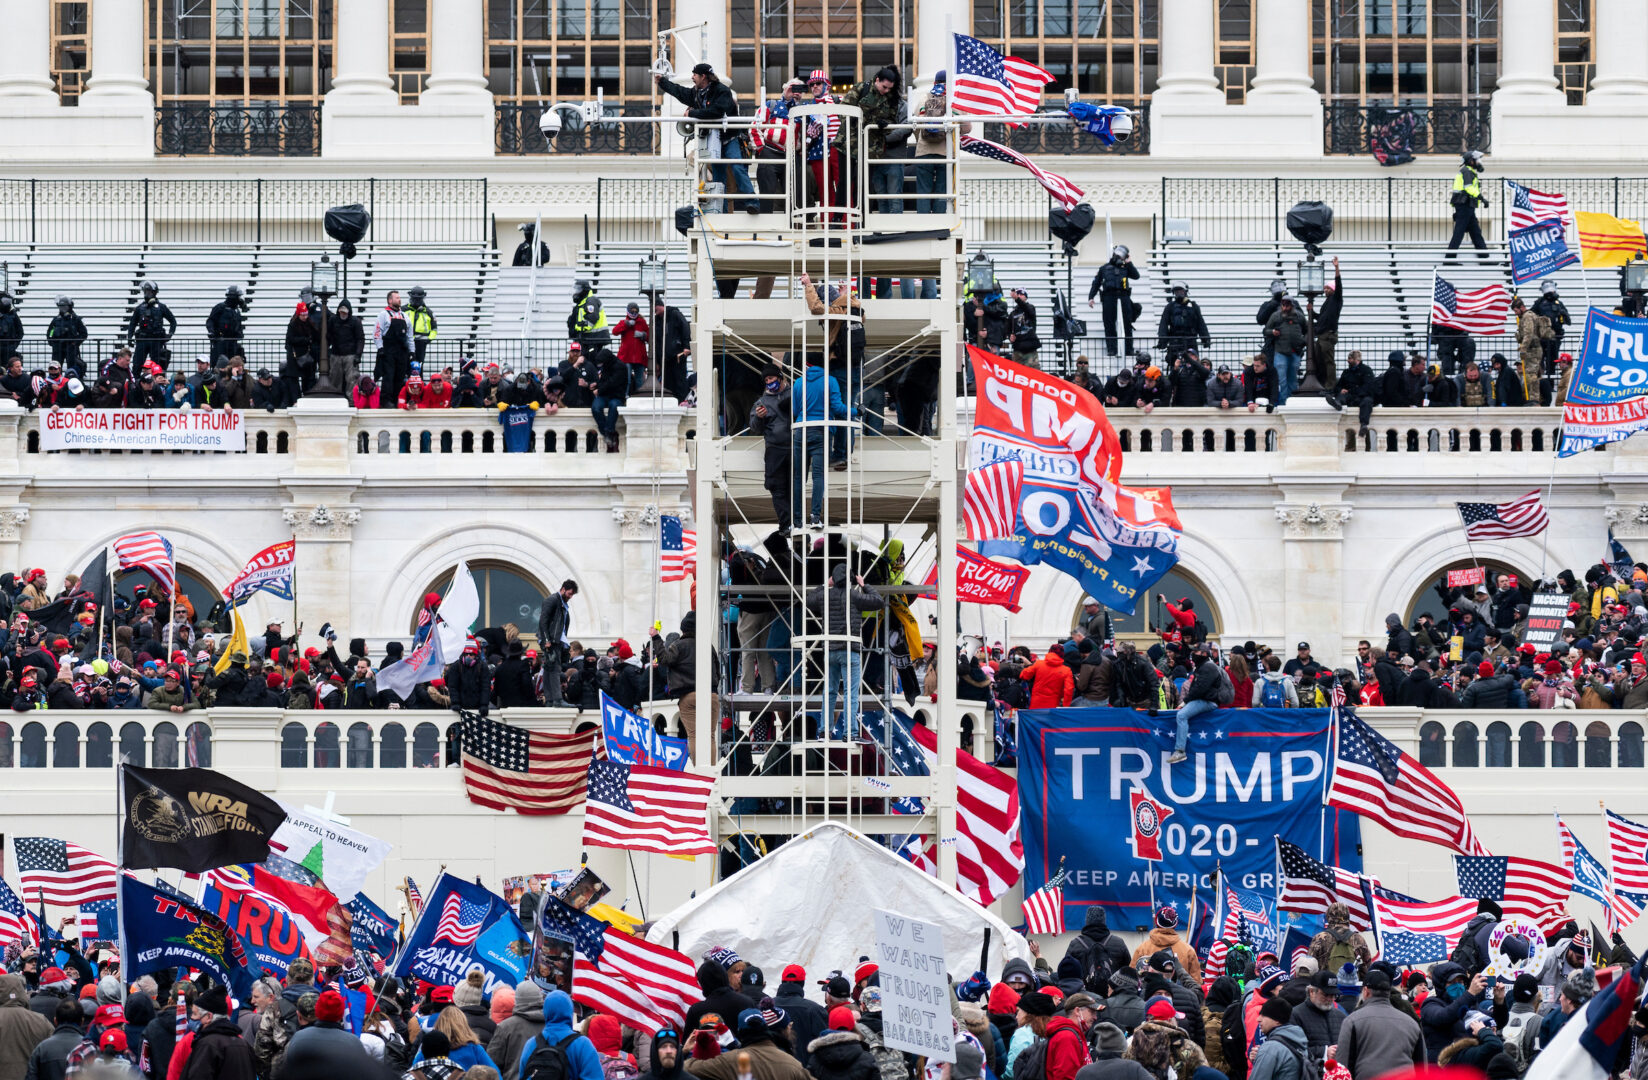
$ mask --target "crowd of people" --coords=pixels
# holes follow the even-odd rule
[[[1571,921],[1547,935],[1540,958],[1528,940],[1489,941],[1503,914],[1493,900],[1482,900],[1447,961],[1405,969],[1375,956],[1342,903],[1318,913],[1324,929],[1286,960],[1240,936],[1195,949],[1180,931],[1178,909],[1166,903],[1154,912],[1153,930],[1135,945],[1109,929],[1103,907],[1092,906],[1055,968],[1031,938],[1033,962],[1009,958],[993,983],[982,970],[952,983],[948,1006],[954,1062],[936,1063],[890,1044],[879,965],[856,949],[843,949],[844,966],[815,979],[784,955],[754,958],[781,971],[775,986],[754,961],[725,946],[707,951],[696,969],[701,998],[674,1025],[638,1027],[529,980],[490,987],[478,968],[454,986],[295,959],[282,980],[265,974],[242,1002],[205,975],[176,983],[170,970],[124,981],[113,949],[69,937],[39,948],[23,940],[8,945],[0,984],[0,1080],[57,1080],[61,1077],[162,1080],[374,1080],[1099,1080],[1375,1080],[1430,1065],[1470,1068],[1492,1080],[1518,1079],[1598,991],[1598,967],[1636,962],[1621,938],[1595,943]],[[1648,1077],[1648,1008],[1637,1009],[1612,1071],[1624,1080]],[[541,896],[530,890],[520,901],[523,918]]]

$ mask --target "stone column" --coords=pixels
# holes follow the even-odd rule
[[[929,86],[936,71],[949,69],[953,62],[953,33],[971,34],[970,7],[964,0],[927,0],[917,6],[916,57],[917,82],[923,87]]]
[[[1215,36],[1215,14],[1212,0],[1162,0],[1160,16],[1159,75],[1153,103],[1187,98],[1222,104],[1225,99],[1214,74]]]
[[[1596,0],[1596,71],[1588,101],[1595,102],[1626,99],[1638,101],[1648,93],[1648,5],[1638,0]]]
[[[317,503],[285,507],[281,513],[295,535],[296,620],[314,633],[329,620],[336,625],[352,611],[351,537],[353,528],[360,520],[361,512],[358,508]]]
[[[429,30],[430,50],[430,73],[420,101],[432,103],[439,100],[485,98],[490,109],[491,98],[485,75],[485,26],[482,0],[432,0]]]
[[[153,98],[143,72],[143,58],[145,43],[143,5],[129,0],[91,4],[90,21],[91,54],[94,62],[85,90],[79,98],[82,105],[127,100],[152,106]]]
[[[1509,29],[1501,38],[1501,71],[1494,97],[1544,98],[1558,104],[1564,99],[1554,76],[1555,36],[1555,0],[1505,0],[1501,7],[1500,25]]]
[[[50,0],[0,0],[0,26],[4,26],[7,43],[0,51],[0,98],[31,98],[56,103],[57,94],[50,75],[49,46]]]
[[[1256,69],[1247,100],[1254,101],[1279,97],[1316,96],[1311,63],[1311,13],[1306,0],[1259,0],[1257,7],[1258,23]]]
[[[390,17],[388,0],[348,0],[339,7],[332,86],[326,96],[328,102],[345,97],[356,101],[377,100],[388,105],[398,104],[398,99],[390,73]]]
[[[675,70],[673,81],[685,83],[692,66],[699,62],[708,62],[725,80],[729,61],[725,5],[718,0],[678,0],[675,9],[674,25],[691,28],[680,31],[677,41],[685,48],[676,48],[671,55]],[[755,87],[736,87],[739,93],[748,97],[755,93]]]

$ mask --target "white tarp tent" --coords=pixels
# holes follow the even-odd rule
[[[987,930],[989,934],[987,973],[993,981],[1009,958],[1032,959],[1026,940],[995,915],[848,826],[826,820],[659,919],[647,933],[648,940],[669,946],[678,933],[678,949],[696,961],[711,948],[726,945],[773,976],[785,965],[796,963],[806,967],[810,982],[835,968],[850,972],[860,956],[874,953],[874,909],[880,907],[939,924],[943,929],[946,965],[957,982],[965,981],[977,969]]]

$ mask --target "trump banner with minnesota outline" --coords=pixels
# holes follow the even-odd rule
[[[1102,905],[1113,929],[1150,929],[1152,883],[1157,906],[1170,902],[1186,912],[1191,894],[1212,898],[1214,869],[1221,867],[1231,887],[1261,893],[1276,892],[1274,837],[1280,836],[1331,864],[1361,870],[1359,818],[1322,805],[1329,759],[1329,709],[1226,709],[1200,715],[1191,722],[1187,761],[1169,766],[1175,734],[1174,712],[1149,713],[1126,709],[1082,708],[1018,711],[1019,788],[1025,856],[1024,891],[1029,896],[1065,865],[1066,925],[1081,926],[1086,908]],[[1158,813],[1160,862],[1142,860],[1130,847],[1134,832],[1131,795],[1140,792],[1170,812]]]

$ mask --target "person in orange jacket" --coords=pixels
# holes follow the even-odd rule
[[[1031,683],[1030,705],[1032,709],[1067,707],[1071,705],[1074,687],[1074,679],[1069,667],[1065,662],[1063,651],[1059,644],[1054,644],[1043,659],[1032,664],[1025,671],[1022,678]]]

